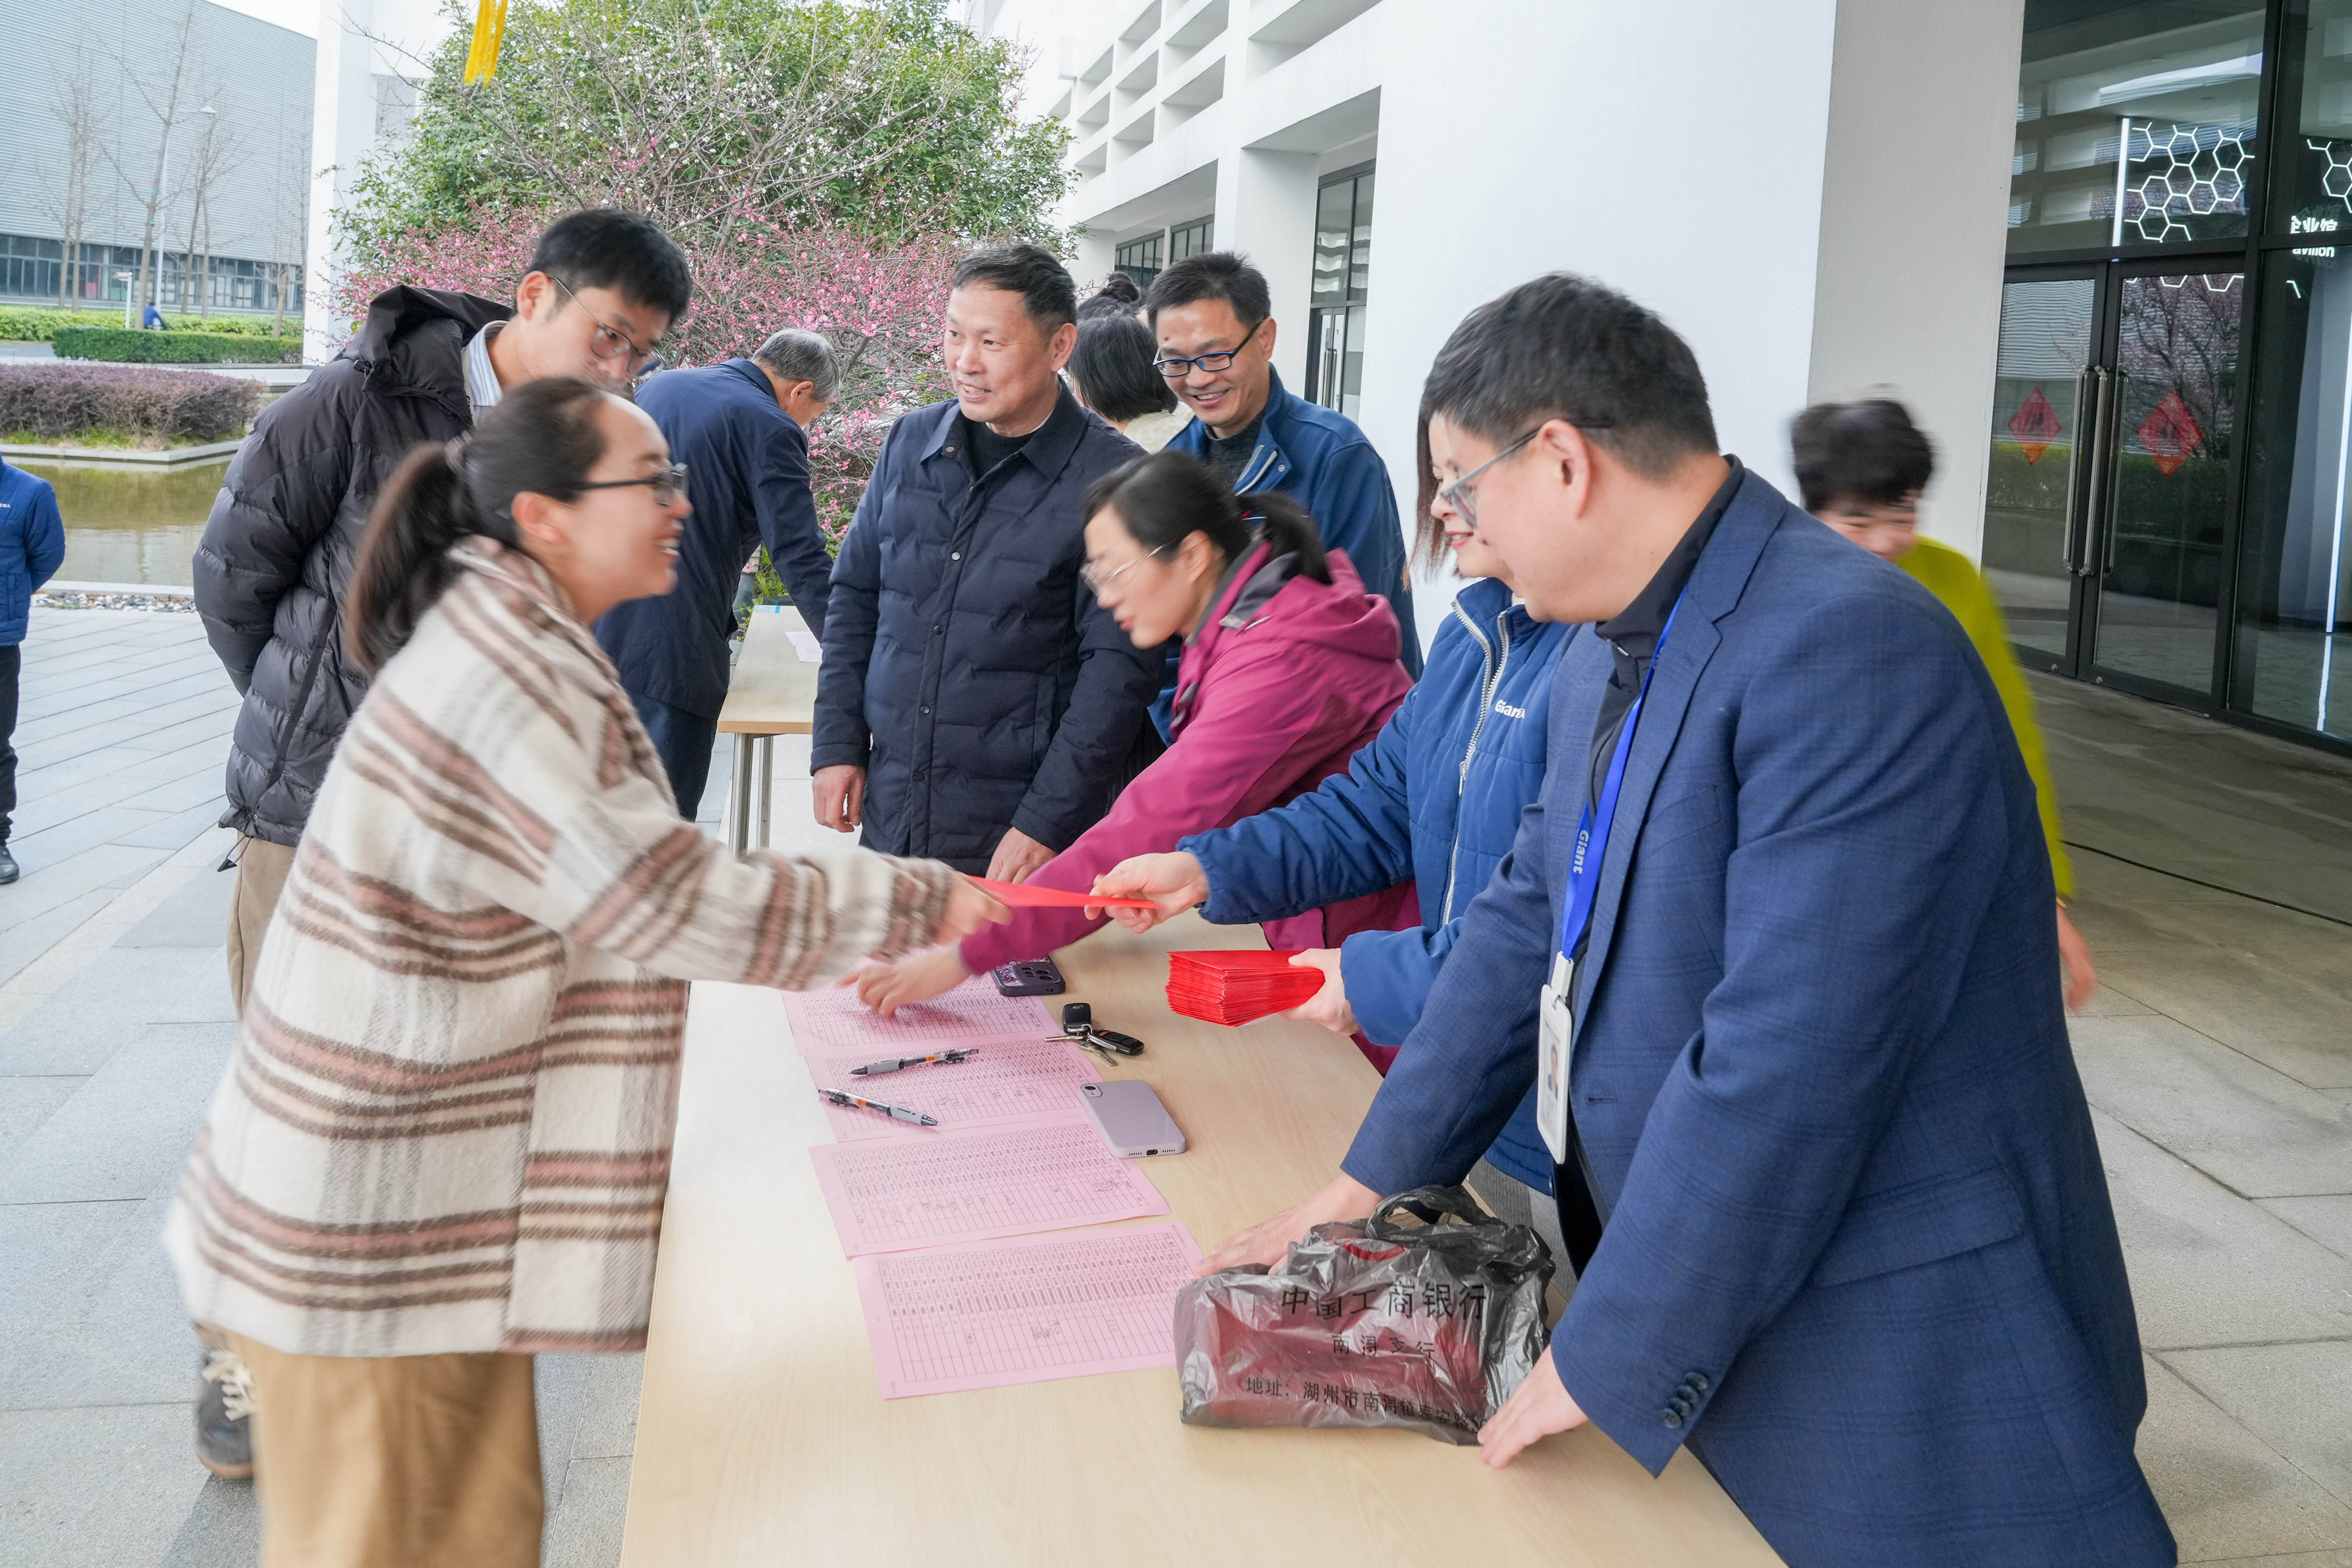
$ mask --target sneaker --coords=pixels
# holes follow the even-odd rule
[[[0,841],[0,885],[6,885],[17,880],[20,874],[19,868],[7,848],[5,841]]]
[[[227,1479],[248,1479],[253,1474],[249,1422],[253,1409],[250,1372],[233,1350],[219,1349],[207,1352],[195,1413],[197,1458],[208,1470]]]

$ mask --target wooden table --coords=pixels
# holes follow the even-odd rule
[[[858,1300],[804,1150],[831,1137],[774,993],[701,983],[693,988],[675,1161],[656,1286],[623,1555],[624,1568],[712,1568],[718,1564],[1039,1565],[1252,1563],[1769,1565],[1780,1562],[1704,1468],[1684,1453],[1654,1481],[1595,1427],[1546,1440],[1499,1474],[1483,1468],[1475,1452],[1407,1433],[1208,1429],[1183,1426],[1173,1368],[884,1402],[879,1396]],[[1161,997],[1167,948],[1260,946],[1255,928],[1213,928],[1189,915],[1142,939],[1110,927],[1058,955],[1074,999],[1092,1001],[1099,1021],[1146,1038],[1147,1055],[1103,1072],[1150,1080],[1190,1140],[1188,1152],[1147,1163],[1153,1181],[1204,1247],[1305,1194],[1332,1174],[1378,1082],[1354,1047],[1313,1026],[1275,1019],[1229,1030],[1170,1015]]]
[[[801,659],[792,634],[807,630],[803,617],[791,606],[761,606],[754,612],[736,659],[717,729],[736,737],[728,835],[730,847],[740,854],[754,841],[761,847],[769,845],[773,736],[812,733],[818,665]]]

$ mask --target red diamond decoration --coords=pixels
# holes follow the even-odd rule
[[[2034,463],[2063,432],[2063,424],[2038,384],[2007,421],[2007,427],[2016,437],[2030,465]]]
[[[2201,444],[2206,435],[2175,389],[2169,391],[2135,431],[2145,447],[2152,456],[2159,474],[2168,478],[2185,464]]]

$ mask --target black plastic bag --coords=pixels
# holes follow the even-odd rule
[[[1475,1444],[1478,1429],[1529,1372],[1545,1349],[1544,1293],[1555,1269],[1547,1247],[1530,1229],[1487,1217],[1459,1187],[1423,1187],[1383,1199],[1370,1219],[1318,1225],[1275,1271],[1255,1265],[1194,1279],[1181,1289],[1175,1305],[1175,1331],[1185,1423],[1225,1426],[1402,1426],[1457,1445]],[[1438,1214],[1438,1223],[1402,1226],[1391,1217],[1409,1205]]]

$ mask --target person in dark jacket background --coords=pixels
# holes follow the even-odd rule
[[[1086,557],[1081,499],[1093,480],[1139,454],[1137,447],[1081,406],[1058,378],[1075,341],[1075,286],[1062,264],[1035,246],[1013,245],[977,251],[958,267],[945,312],[942,349],[955,399],[906,415],[893,427],[843,542],[832,579],[812,745],[815,819],[884,852],[941,859],[963,870],[1018,881],[1061,852],[1105,813],[1160,678],[1162,652],[1137,649],[1079,580]]]
[[[1258,269],[1233,252],[1211,252],[1181,259],[1154,278],[1145,300],[1159,348],[1159,367],[1196,417],[1168,444],[1218,468],[1239,495],[1275,489],[1292,495],[1317,519],[1326,548],[1344,550],[1366,585],[1389,600],[1402,627],[1404,668],[1417,678],[1422,668],[1402,530],[1386,465],[1352,419],[1288,392],[1272,365],[1276,332],[1268,285]],[[1164,701],[1154,712],[1166,731]]]
[[[28,636],[30,596],[50,579],[63,560],[65,546],[63,524],[52,485],[0,459],[0,886],[16,881],[20,871],[7,847],[16,800],[16,755],[11,743],[18,710],[23,643]]]
[[[788,328],[771,336],[752,355],[705,368],[664,371],[642,383],[635,399],[661,428],[675,458],[687,468],[691,511],[679,543],[677,584],[669,594],[618,605],[597,623],[595,636],[613,661],[666,768],[682,817],[694,819],[704,791],[730,677],[729,647],[736,588],[745,559],[762,543],[809,629],[822,640],[832,565],[811,489],[806,429],[836,395],[841,374],[829,342],[814,332]]]
[[[690,275],[682,253],[646,217],[616,209],[588,209],[562,217],[541,235],[511,308],[467,294],[401,286],[378,295],[354,340],[262,414],[228,469],[194,560],[194,598],[211,645],[243,699],[226,771],[226,825],[239,833],[226,948],[233,1002],[241,1014],[255,961],[319,785],[367,682],[344,658],[341,610],[360,539],[382,487],[415,446],[461,437],[506,388],[547,376],[575,375],[625,387],[690,300]],[[196,1406],[198,1458],[217,1474],[250,1475],[249,1435],[224,1394],[245,1384],[234,1352],[215,1347]]]
[[[1175,852],[1127,859],[1103,877],[1098,890],[1158,897],[1162,911],[1117,911],[1120,923],[1141,931],[1195,904],[1213,923],[1265,922],[1409,880],[1418,887],[1418,921],[1402,929],[1361,930],[1332,947],[1312,942],[1291,962],[1325,972],[1324,990],[1291,1015],[1374,1043],[1370,1054],[1384,1073],[1414,1027],[1466,911],[1511,848],[1524,809],[1540,796],[1548,758],[1547,728],[1556,664],[1580,628],[1535,620],[1517,596],[1507,565],[1437,488],[1458,475],[1447,433],[1422,422],[1418,532],[1425,560],[1451,552],[1466,584],[1434,637],[1423,675],[1376,737],[1317,789],[1275,809],[1177,840]],[[1533,1226],[1562,1261],[1566,1252],[1553,1203],[1553,1163],[1537,1129],[1531,1091],[1467,1180],[1503,1218]]]

